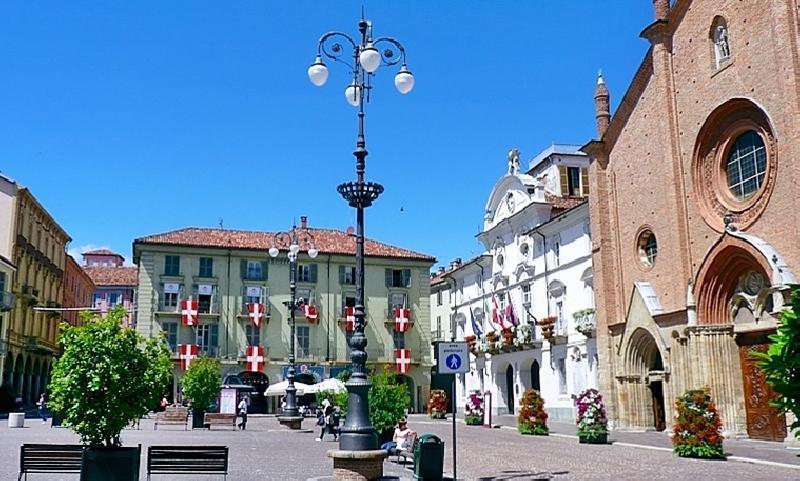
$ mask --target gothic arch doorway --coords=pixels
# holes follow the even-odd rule
[[[533,360],[530,370],[531,383],[531,387],[537,391],[541,391],[540,376],[540,366],[537,360]]]
[[[513,367],[509,364],[505,371],[505,392],[507,403],[508,410],[509,414],[515,414],[515,406],[514,383],[514,376]]]
[[[635,410],[638,414],[638,423],[661,432],[666,429],[666,422],[664,388],[664,384],[666,380],[662,356],[654,337],[650,332],[643,328],[637,328],[630,337],[628,351],[626,358],[627,372],[634,374],[647,389],[640,398],[645,405],[637,406]]]

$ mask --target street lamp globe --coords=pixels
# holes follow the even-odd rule
[[[308,251],[308,254],[312,259],[317,257],[317,256],[319,252],[316,248],[312,246]]]
[[[398,91],[402,94],[407,94],[413,89],[414,85],[414,78],[412,74],[404,64],[396,75],[394,81],[396,87]]]
[[[376,71],[380,65],[381,57],[378,51],[370,41],[359,55],[359,61],[361,65],[367,73],[372,73]]]
[[[277,247],[273,246],[268,251],[270,256],[273,257],[273,258],[278,256],[279,254],[279,250]]]
[[[359,106],[361,98],[360,93],[360,87],[354,82],[349,85],[345,90],[345,96],[347,101],[350,105],[355,107]]]
[[[300,246],[298,244],[294,243],[292,243],[289,248],[290,253],[296,256],[300,250]]]
[[[318,55],[316,58],[314,63],[309,67],[307,72],[310,80],[315,86],[319,87],[323,86],[326,82],[328,77],[328,70],[326,66],[322,61],[321,57]]]

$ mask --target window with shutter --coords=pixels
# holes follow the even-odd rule
[[[386,287],[392,287],[393,285],[393,270],[389,268],[385,268],[385,283]]]
[[[339,281],[340,285],[355,285],[356,281],[355,266],[339,266]]]
[[[581,169],[577,167],[567,167],[568,177],[568,195],[573,196],[581,196]]]
[[[569,194],[569,190],[568,169],[566,166],[560,166],[558,168],[560,180],[560,195],[564,196]]]
[[[590,192],[589,187],[589,168],[581,168],[581,190],[583,196],[588,196]]]

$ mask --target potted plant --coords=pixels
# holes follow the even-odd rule
[[[171,362],[168,348],[163,338],[145,340],[136,330],[121,326],[127,311],[118,305],[104,317],[82,313],[83,325],[77,326],[61,323],[59,341],[64,353],[54,363],[49,389],[52,408],[63,415],[64,424],[76,432],[85,446],[81,474],[81,481],[139,481],[140,447],[121,447],[120,433],[127,426],[144,415],[157,404],[171,377]]]
[[[573,315],[575,322],[575,330],[587,337],[592,337],[594,334],[596,329],[595,312],[595,308],[587,308],[575,312]]]
[[[493,343],[497,341],[498,340],[498,336],[496,332],[495,331],[491,331],[486,333],[486,339],[487,343]]]
[[[447,411],[448,401],[445,391],[440,389],[432,389],[430,395],[429,401],[427,407],[429,416],[433,419],[444,419]]]
[[[677,456],[710,459],[726,459],[723,448],[722,424],[714,403],[709,394],[708,388],[693,390],[689,390],[676,399],[676,420],[673,430],[673,449]]]
[[[606,412],[602,397],[596,389],[587,389],[579,394],[576,399],[577,415],[577,433],[580,443],[597,444],[606,444],[608,435],[607,420]]]
[[[465,338],[466,343],[467,341],[468,348],[473,354],[477,354],[476,348],[477,340],[477,336],[475,335],[469,335],[465,336]]]
[[[502,349],[507,352],[513,349],[514,344],[515,332],[513,328],[503,328],[501,332],[502,340]]]
[[[483,398],[479,391],[473,389],[468,398],[465,407],[465,425],[482,425],[484,417],[484,409]]]
[[[548,414],[544,411],[544,401],[539,392],[534,389],[528,389],[521,398],[518,419],[518,430],[521,434],[530,435],[549,435],[549,430],[547,423]]]
[[[192,362],[181,380],[184,395],[189,398],[192,411],[192,428],[204,428],[204,415],[213,404],[219,395],[221,382],[220,375],[220,367],[219,362],[215,359],[207,357],[200,357]]]
[[[539,321],[539,325],[541,326],[542,332],[543,337],[549,340],[554,336],[554,328],[556,317],[554,316],[549,316],[544,318]]]

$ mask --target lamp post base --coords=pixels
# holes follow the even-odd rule
[[[379,479],[383,477],[383,463],[388,454],[385,450],[352,451],[336,450],[327,451],[327,456],[333,459],[333,477],[334,481],[366,481]]]
[[[301,416],[279,416],[277,419],[282,426],[291,430],[297,430],[301,429],[301,425],[304,418]]]

